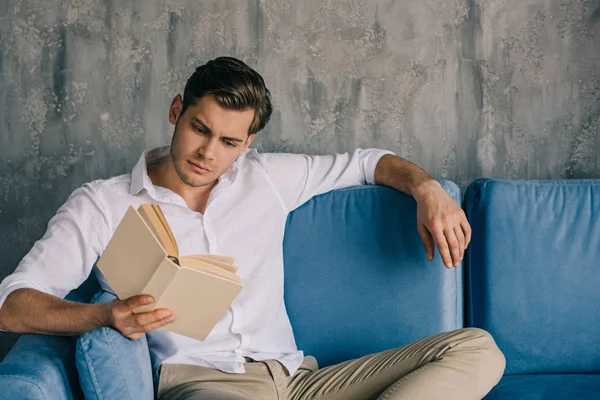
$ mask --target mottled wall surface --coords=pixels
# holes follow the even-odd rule
[[[0,279],[10,273],[35,240],[42,236],[48,220],[73,189],[84,182],[128,172],[144,148],[168,143],[172,131],[166,117],[171,98],[182,91],[187,76],[199,65],[221,54],[239,57],[262,73],[273,94],[275,110],[272,120],[255,142],[258,150],[322,153],[346,151],[359,147],[387,148],[423,167],[436,178],[454,180],[464,189],[471,180],[484,176],[515,179],[600,178],[600,0],[383,0],[379,1],[317,0],[214,1],[0,0]]]

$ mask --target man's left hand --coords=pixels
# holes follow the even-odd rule
[[[422,239],[429,262],[433,259],[434,251],[434,241],[437,246],[445,266],[450,269],[454,266],[458,266],[464,256],[464,252],[471,239],[471,229],[464,212],[453,198],[449,196],[437,181],[432,180],[423,183],[416,188],[413,194],[417,202],[417,217],[418,231]]]

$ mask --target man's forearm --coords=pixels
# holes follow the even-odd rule
[[[447,194],[440,184],[420,168],[408,161],[393,155],[387,154],[380,158],[375,171],[375,183],[391,187],[397,190],[413,196],[417,202],[417,229],[423,241],[427,255],[430,262],[434,257],[434,244],[437,245],[444,264],[448,268],[459,266],[471,237],[471,229],[464,212],[456,201]]]
[[[417,198],[424,192],[426,187],[436,186],[440,186],[438,182],[433,179],[430,175],[414,164],[409,161],[397,156],[391,154],[387,154],[380,158],[375,170],[375,184],[387,186]]]
[[[0,311],[0,328],[6,330],[17,333],[29,333],[68,336],[76,336],[103,326],[107,325],[108,317],[106,304],[86,304],[68,301],[34,289],[19,289],[9,294]]]

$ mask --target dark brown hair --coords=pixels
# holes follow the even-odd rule
[[[197,68],[188,80],[185,87],[183,99],[182,115],[189,105],[194,105],[202,96],[211,95],[223,108],[242,111],[251,108],[255,110],[254,118],[250,126],[248,134],[254,134],[263,129],[269,120],[272,112],[272,108],[269,91],[266,87],[262,76],[242,61],[232,57],[218,57]]]

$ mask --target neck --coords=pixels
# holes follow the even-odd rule
[[[199,187],[195,187],[188,185],[181,180],[175,169],[172,158],[169,154],[157,165],[148,174],[153,184],[170,190],[182,197],[190,209],[194,211],[204,213],[207,201],[211,191],[217,185],[217,180],[207,185]]]

